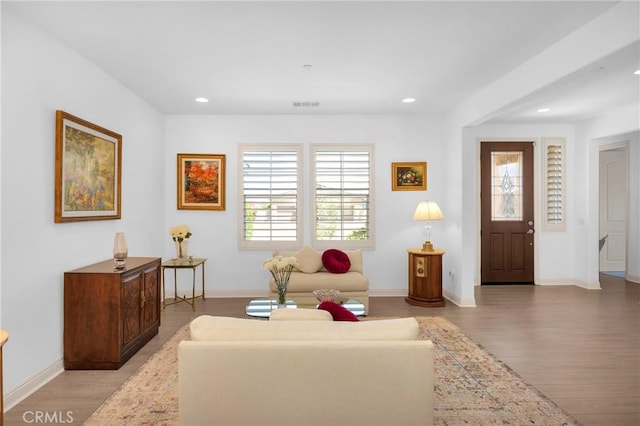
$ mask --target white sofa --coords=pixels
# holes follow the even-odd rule
[[[322,252],[306,246],[298,251],[274,251],[272,255],[291,256],[296,257],[298,262],[291,275],[288,285],[287,297],[301,305],[313,305],[319,303],[312,292],[318,289],[331,289],[340,290],[340,298],[359,300],[364,306],[366,315],[369,310],[369,281],[363,272],[363,259],[361,250],[342,250],[348,255],[351,265],[349,271],[345,273],[332,273],[326,270],[322,263]],[[277,298],[277,288],[272,278],[269,283],[269,298]]]
[[[414,318],[346,322],[297,320],[269,321],[207,316],[200,316],[191,323],[191,340],[180,342],[178,352],[179,390],[179,418],[182,425],[297,425],[350,425],[433,425],[433,344],[429,341],[417,340],[418,324]]]

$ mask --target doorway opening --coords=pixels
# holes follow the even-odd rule
[[[600,146],[599,158],[599,272],[606,274],[624,278],[626,274],[627,262],[628,216],[629,200],[629,174],[628,141]]]

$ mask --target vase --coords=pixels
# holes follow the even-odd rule
[[[125,269],[126,265],[126,261],[128,254],[128,250],[126,238],[124,232],[117,232],[114,237],[113,254],[115,269]]]
[[[177,259],[180,260],[184,260],[188,258],[188,240],[186,239],[181,240],[183,241],[175,241],[176,255]]]
[[[210,184],[199,184],[192,182],[190,186],[190,190],[192,194],[195,198],[202,199],[206,199],[213,198],[215,194],[215,187]]]
[[[278,289],[278,308],[286,308],[287,283],[276,283],[276,285]]]

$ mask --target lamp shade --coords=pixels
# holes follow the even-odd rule
[[[444,217],[439,207],[435,201],[426,200],[419,203],[414,212],[413,216],[413,220],[420,221],[427,221],[440,220]]]

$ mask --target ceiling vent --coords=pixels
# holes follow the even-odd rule
[[[319,102],[317,101],[293,101],[292,104],[293,107],[301,107],[306,108],[315,107],[319,107]]]

